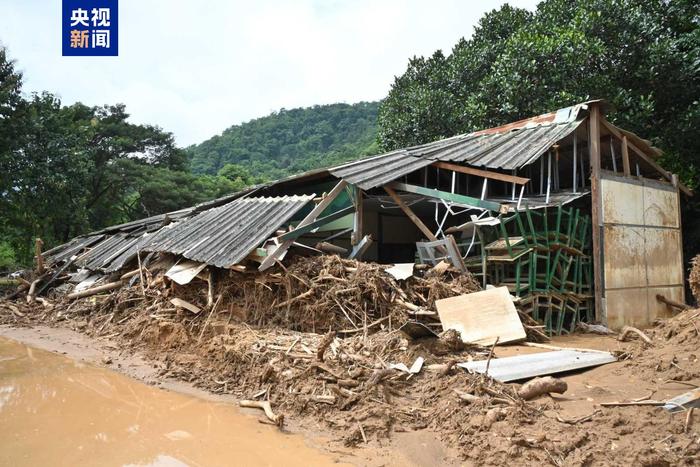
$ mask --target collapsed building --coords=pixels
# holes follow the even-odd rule
[[[693,194],[655,161],[662,153],[647,141],[610,123],[605,117],[605,102],[591,101],[499,127],[448,138],[266,183],[193,207],[111,227],[76,238],[43,254],[46,263],[55,270],[35,291],[40,295],[59,275],[77,270],[71,279],[80,289],[101,281],[101,277],[157,261],[168,261],[169,277],[181,284],[200,276],[211,284],[223,275],[247,274],[272,268],[289,256],[330,254],[387,264],[436,264],[445,260],[457,269],[470,272],[484,285],[506,286],[527,313],[554,334],[571,331],[579,321],[599,321],[615,329],[625,325],[644,326],[671,312],[656,296],[684,303],[680,197]]]

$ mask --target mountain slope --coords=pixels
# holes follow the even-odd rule
[[[274,179],[316,168],[335,164],[378,152],[376,141],[378,102],[361,102],[356,104],[334,104],[287,110],[283,109],[270,115],[228,128],[224,132],[188,149],[192,171],[196,173],[215,174],[227,163],[240,165],[245,168],[256,178]]]

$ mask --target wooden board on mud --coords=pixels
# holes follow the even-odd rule
[[[526,339],[526,334],[506,286],[473,293],[461,295],[436,301],[437,310],[444,329],[454,329],[460,332],[462,339],[465,343],[474,343],[482,345],[492,345],[498,337],[498,343],[506,343]]]

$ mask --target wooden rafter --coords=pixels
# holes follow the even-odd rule
[[[659,165],[647,154],[627,139],[627,147],[630,149],[645,162],[656,170],[660,174],[670,182],[673,182],[673,178],[672,174],[664,169]],[[601,116],[600,121],[606,129],[621,141],[626,140],[626,139],[618,129],[604,118]],[[694,192],[679,182],[679,187],[687,196],[692,196]]]
[[[478,176],[485,178],[523,185],[529,182],[530,179],[491,171],[462,166],[445,162],[433,162],[432,166],[439,168],[461,173]]]
[[[438,241],[437,237],[431,231],[415,214],[403,201],[391,187],[385,185],[383,188],[389,195],[392,199],[401,209],[413,222],[426,237],[431,241]]]

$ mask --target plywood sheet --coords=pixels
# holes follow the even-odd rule
[[[681,236],[680,231],[671,229],[655,228],[644,228],[645,242],[645,258],[647,266],[647,284],[650,286],[679,285],[683,283],[683,274],[682,251]]]
[[[648,226],[659,226],[679,228],[678,203],[678,194],[674,191],[644,186],[644,224]]]
[[[601,188],[603,212],[603,223],[632,224],[640,225],[644,224],[644,187],[640,185],[605,179],[601,179]]]
[[[460,332],[464,342],[485,345],[492,345],[498,336],[498,343],[506,343],[525,339],[526,334],[506,286],[468,294],[462,295],[436,301],[437,310],[444,329],[454,329]]]
[[[637,288],[610,290],[606,290],[606,303],[607,321],[608,327],[615,329],[619,329],[625,325],[638,326],[644,326],[649,324],[647,297],[647,290],[645,287]]]
[[[606,288],[637,287],[642,287],[646,286],[644,229],[639,227],[615,226],[605,225],[604,230],[604,252],[605,262],[604,267]]]

